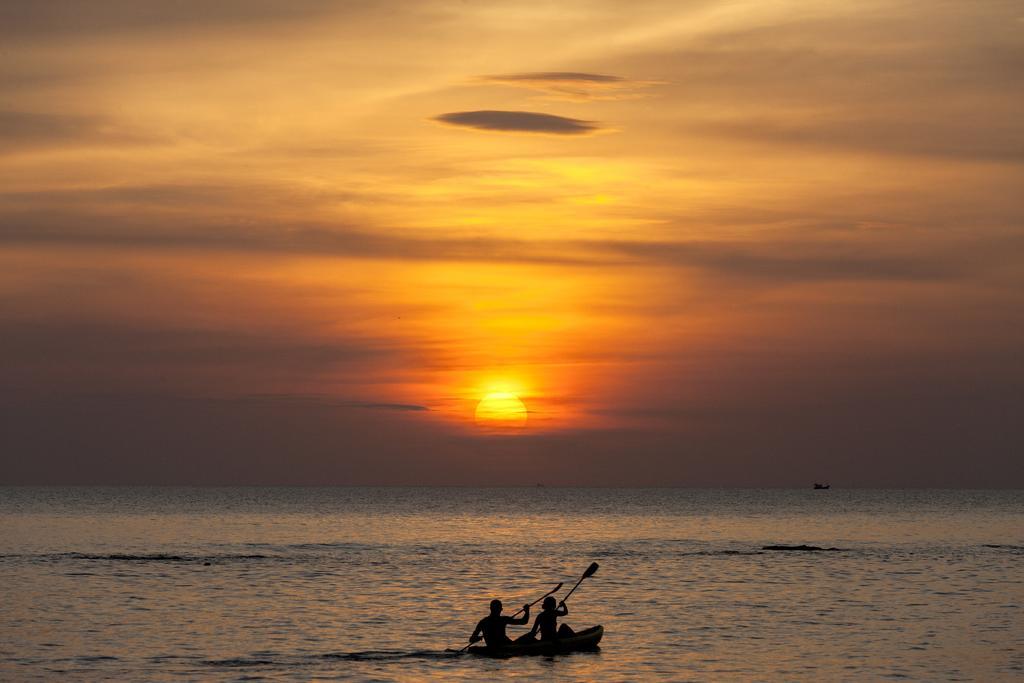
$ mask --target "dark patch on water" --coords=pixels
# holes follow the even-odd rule
[[[842,551],[845,549],[833,547],[828,548],[809,545],[768,545],[762,546],[762,550],[777,551],[821,552]]]
[[[74,560],[124,562],[201,562],[207,564],[215,561],[253,560],[276,559],[293,559],[259,554],[242,554],[210,555],[206,556],[196,555],[159,553],[145,554],[112,553],[108,554],[97,554],[73,552],[31,556],[23,556],[53,561]]]
[[[257,666],[267,666],[277,664],[274,661],[265,659],[231,658],[222,660],[205,660],[203,664],[216,667],[237,668]]]
[[[386,549],[388,546],[380,544],[356,543],[352,542],[320,542],[316,543],[299,543],[280,546],[288,549],[311,550],[357,550],[357,551]],[[255,546],[260,544],[247,544],[251,546]]]
[[[683,541],[669,541],[660,543],[651,541],[635,541],[636,548],[629,548],[618,546],[591,548],[587,548],[586,552],[592,552],[595,556],[607,558],[617,557],[632,558],[649,558],[661,556],[680,557],[717,557],[755,555],[763,554],[762,550],[755,550],[739,548],[725,549],[678,549],[680,545],[689,545],[693,542]]]
[[[373,650],[366,651],[331,653],[306,657],[281,655],[270,653],[254,653],[247,657],[234,657],[223,659],[212,659],[201,661],[205,666],[224,668],[241,668],[288,666],[309,666],[325,660],[363,662],[394,662],[408,660],[439,660],[462,656],[463,652],[451,650],[440,651],[434,650]]]
[[[684,555],[697,556],[737,556],[758,555],[765,554],[761,551],[757,550],[720,550],[718,551],[700,551],[689,553],[683,553]]]
[[[116,661],[120,658],[114,656],[94,655],[92,656],[80,656],[75,658],[75,661],[84,662]]]
[[[72,559],[95,560],[132,561],[185,561],[189,559],[184,556],[158,553],[154,554],[142,554],[138,555],[117,553],[105,555],[101,554],[97,555],[92,554],[74,553],[67,553],[66,556]]]
[[[368,651],[345,653],[330,653],[322,655],[322,658],[337,660],[354,661],[393,661],[409,659],[443,659],[455,657],[461,655],[462,651],[450,650],[441,651],[431,650],[409,651],[385,650],[378,651]]]
[[[119,658],[114,656],[100,655],[81,655],[81,656],[58,658],[51,660],[56,663],[66,662],[87,663],[92,663],[110,661],[119,661]]]

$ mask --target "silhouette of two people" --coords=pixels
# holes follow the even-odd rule
[[[557,625],[557,619],[569,613],[564,601],[556,606],[555,598],[549,596],[544,599],[542,612],[537,615],[532,630],[513,641],[506,635],[506,625],[520,625],[528,623],[530,606],[524,604],[522,617],[516,618],[501,615],[503,607],[500,600],[492,600],[490,604],[490,614],[479,622],[470,639],[470,643],[476,643],[483,639],[489,648],[500,648],[516,643],[535,642],[539,630],[541,642],[556,640],[574,635],[574,631],[567,624]]]

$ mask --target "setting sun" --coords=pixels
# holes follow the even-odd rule
[[[478,425],[490,428],[520,428],[526,425],[528,415],[526,406],[515,394],[508,392],[495,392],[487,395],[478,403],[475,413],[475,420]]]

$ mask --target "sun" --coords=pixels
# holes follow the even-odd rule
[[[475,421],[477,425],[490,428],[520,428],[525,426],[528,416],[528,412],[525,405],[513,392],[493,392],[488,394],[478,403],[475,413]]]

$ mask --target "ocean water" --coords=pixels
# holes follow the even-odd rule
[[[0,669],[1,680],[486,680],[496,678],[606,680],[1024,680],[1024,491],[715,490],[648,489],[282,488],[9,488],[0,490]],[[599,652],[497,660],[445,652],[462,646],[493,596],[513,607],[541,596],[561,580],[569,588],[592,560],[601,567],[571,598],[566,622],[578,629],[602,623],[606,631]],[[814,552],[761,550],[778,544],[837,548]]]

